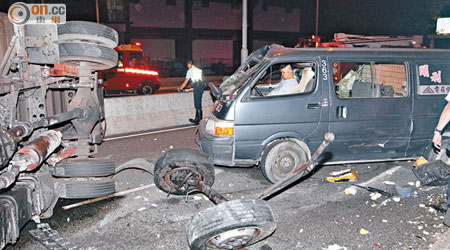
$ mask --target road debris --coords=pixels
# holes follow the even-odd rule
[[[370,232],[366,229],[362,228],[360,230],[360,234],[362,235],[366,235]]]
[[[331,177],[327,177],[326,180],[330,182],[336,183],[341,182],[357,182],[358,178],[357,176],[358,172],[358,171],[353,170],[349,169],[343,169],[345,170],[336,171],[329,173]]]
[[[91,199],[80,202],[65,206],[61,207],[65,210],[66,210],[84,205],[85,205],[97,202],[103,200],[116,197],[122,197],[126,195],[127,194],[139,191],[150,188],[155,186],[155,184],[148,184],[150,185],[143,186],[136,188],[123,191],[119,192],[109,195],[93,199]]]
[[[384,181],[381,183],[388,185],[394,185],[397,183],[390,181]]]
[[[349,194],[354,195],[357,193],[357,189],[353,186],[346,188],[344,192],[345,192],[346,195],[351,195]]]
[[[367,187],[355,184],[351,184],[354,186],[365,189],[370,192],[374,193],[378,193],[389,198],[393,196],[394,195],[390,193],[373,187]]]
[[[370,196],[371,200],[375,200],[374,201],[381,197],[382,195],[379,193],[371,193]]]
[[[332,244],[334,245],[330,245],[326,248],[321,248],[324,250],[347,250],[347,247],[343,247],[336,244]]]
[[[392,199],[396,202],[400,202],[401,198],[399,197],[393,197]]]
[[[412,194],[412,188],[409,186],[403,187],[397,184],[394,186],[397,193],[400,197],[405,197],[403,198],[410,197]]]

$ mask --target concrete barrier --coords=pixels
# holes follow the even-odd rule
[[[195,111],[193,101],[193,92],[177,93],[150,95],[132,96],[109,98],[105,98],[106,137],[112,137],[122,135],[149,131],[161,129],[179,127],[187,125],[193,125],[187,120],[194,117]],[[209,114],[213,105],[209,91],[205,91],[203,97],[203,110],[204,116]]]

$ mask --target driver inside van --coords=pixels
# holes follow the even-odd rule
[[[282,80],[278,83],[274,89],[268,93],[268,96],[270,96],[288,94],[292,88],[299,84],[298,83],[296,79],[291,65],[289,64],[284,64],[280,66],[282,77],[281,75]]]

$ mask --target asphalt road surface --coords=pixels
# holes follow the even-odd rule
[[[412,161],[397,162],[323,166],[315,174],[268,201],[276,218],[278,228],[273,235],[258,243],[247,248],[251,250],[330,249],[336,250],[341,249],[428,249],[449,230],[442,224],[443,214],[425,206],[439,202],[445,202],[445,187],[426,187],[416,186],[417,179],[411,171]],[[201,195],[181,196],[167,195],[153,186],[141,191],[130,194],[122,198],[111,199],[67,210],[60,209],[64,205],[71,204],[79,200],[62,200],[58,202],[54,216],[46,221],[64,237],[84,249],[154,249],[177,250],[189,249],[185,233],[187,223],[193,215],[214,204]],[[135,158],[143,158],[154,163],[162,153],[173,148],[199,148],[195,141],[195,128],[189,128],[172,131],[106,141],[99,147],[99,156],[113,159],[119,164]],[[232,168],[216,167],[216,180],[213,188],[230,199],[251,198],[271,185],[264,178],[259,168]],[[348,168],[358,171],[358,184],[378,188],[395,194],[393,183],[413,188],[412,197],[395,199],[382,196],[372,201],[370,192],[358,188],[356,195],[348,195],[343,192],[351,183],[331,183],[324,180],[330,172]],[[141,170],[127,170],[114,177],[117,182],[117,191],[153,184],[153,177]],[[45,249],[28,235],[28,230],[36,227],[31,221],[22,231],[19,241],[6,249]]]

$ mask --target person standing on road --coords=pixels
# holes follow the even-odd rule
[[[450,121],[450,93],[444,98],[448,101],[446,105],[441,113],[439,121],[434,131],[434,135],[432,141],[435,147],[439,149],[441,149],[441,148],[442,142],[442,136],[443,130]],[[447,189],[447,211],[444,217],[444,221],[443,222],[446,226],[450,227],[450,179],[449,182]],[[446,149],[442,149],[447,151],[450,150],[449,145],[450,147],[450,143]]]
[[[194,104],[196,111],[195,119],[189,119],[190,122],[196,124],[197,126],[202,118],[202,99],[203,93],[207,85],[203,82],[202,71],[201,69],[195,66],[192,60],[191,60],[187,62],[188,71],[187,71],[185,79],[182,84],[178,90],[179,91],[183,90],[189,82],[191,80],[191,84],[194,88]]]

